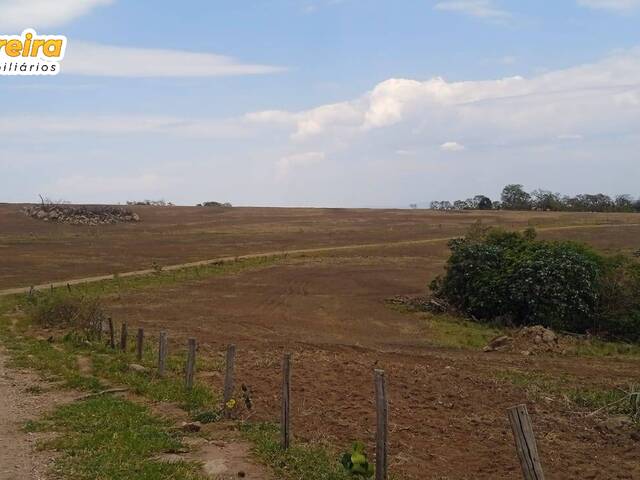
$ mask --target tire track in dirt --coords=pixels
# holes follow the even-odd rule
[[[163,266],[163,271],[174,271],[202,266],[207,266],[218,263],[226,263],[238,260],[246,260],[282,256],[303,256],[307,254],[316,254],[373,248],[419,245],[446,242],[461,235],[427,239],[345,245],[265,252],[260,253],[221,257],[193,262]],[[57,281],[26,287],[22,287],[0,290],[0,297],[18,294],[27,293],[32,289],[38,290],[85,284],[115,279],[116,277],[125,278],[149,275],[155,273],[155,269],[143,269],[128,272],[80,278],[63,281]],[[568,225],[536,228],[538,232],[558,231],[582,229],[638,227],[640,223],[627,223],[625,224],[604,224]]]

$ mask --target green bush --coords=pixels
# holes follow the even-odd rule
[[[72,328],[90,333],[95,332],[100,328],[106,317],[101,300],[97,297],[83,295],[61,290],[52,290],[43,293],[37,292],[28,296],[26,304],[28,314],[32,323],[49,328]]]
[[[603,257],[588,247],[574,242],[553,242],[536,240],[533,229],[522,233],[504,231],[496,229],[481,230],[476,227],[467,237],[450,241],[451,254],[444,275],[430,285],[435,294],[466,314],[482,321],[493,321],[497,319],[516,325],[540,324],[555,329],[579,333],[588,332],[634,340],[640,339],[640,265],[631,260],[620,257],[611,258]]]

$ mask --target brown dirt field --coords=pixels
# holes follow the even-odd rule
[[[226,256],[318,247],[431,239],[454,236],[464,233],[470,225],[479,220],[488,225],[500,225],[506,228],[522,228],[527,226],[554,227],[572,225],[640,223],[636,214],[611,214],[528,212],[471,212],[447,213],[422,210],[313,209],[273,208],[237,208],[225,209],[194,207],[133,207],[143,220],[138,224],[121,224],[90,227],[45,222],[26,217],[21,211],[22,205],[0,205],[0,289],[31,286],[43,283],[150,268],[153,263],[168,265]]]
[[[512,479],[521,478],[505,409],[526,401],[532,417],[548,479],[640,479],[639,445],[629,431],[603,431],[598,420],[573,411],[560,397],[536,398],[498,375],[509,369],[552,376],[577,387],[623,387],[637,379],[637,360],[549,356],[526,357],[514,352],[486,354],[476,350],[435,346],[421,317],[392,310],[383,301],[389,296],[422,293],[430,280],[441,271],[447,252],[445,242],[381,246],[300,256],[237,274],[127,292],[107,300],[115,320],[126,320],[132,329],[142,325],[151,333],[167,328],[173,340],[172,350],[180,347],[188,336],[196,336],[205,350],[222,351],[228,342],[238,345],[238,381],[252,386],[256,408],[255,419],[278,419],[281,356],[284,351],[293,351],[294,433],[302,440],[328,440],[341,448],[360,438],[372,443],[375,427],[373,403],[373,368],[385,368],[389,380],[392,470],[398,478],[414,480]],[[304,248],[445,238],[463,233],[474,221],[514,228],[538,225],[544,238],[568,238],[585,241],[604,251],[630,251],[640,247],[639,215],[481,212],[448,214],[425,211],[232,208],[227,210],[193,208],[137,209],[144,223],[93,228],[44,224],[21,216],[16,206],[0,207],[0,288],[147,267],[154,260],[164,265],[221,256]],[[220,375],[211,378],[220,388]]]
[[[505,409],[526,401],[533,417],[546,472],[549,479],[588,478],[628,479],[640,478],[639,444],[627,432],[603,433],[597,420],[572,412],[561,399],[531,399],[524,390],[498,378],[499,373],[512,369],[570,379],[573,386],[601,387],[625,386],[637,378],[637,361],[569,357],[525,357],[519,354],[486,354],[479,351],[435,347],[430,341],[429,332],[417,316],[397,312],[384,305],[383,299],[391,295],[420,293],[440,266],[432,260],[442,258],[443,248],[439,245],[373,249],[358,257],[343,251],[332,257],[311,257],[226,277],[217,277],[168,288],[127,293],[110,304],[115,317],[154,331],[169,329],[178,349],[188,336],[196,336],[203,345],[221,351],[228,342],[238,344],[238,380],[252,386],[258,419],[278,419],[280,362],[283,351],[294,351],[294,430],[300,440],[327,440],[342,447],[357,439],[365,439],[372,445],[375,427],[372,370],[383,367],[389,377],[392,471],[404,479],[512,479],[520,476]]]

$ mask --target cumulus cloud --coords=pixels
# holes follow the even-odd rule
[[[491,0],[449,0],[437,3],[434,7],[435,10],[446,11],[464,14],[470,16],[486,19],[497,20],[503,20],[512,16],[508,11],[496,7]]]
[[[276,177],[281,180],[286,178],[291,174],[293,170],[307,167],[319,164],[325,160],[325,154],[322,152],[312,152],[299,153],[282,157],[276,164]]]
[[[466,149],[465,146],[459,143],[452,141],[448,142],[446,142],[440,145],[440,150],[446,152],[454,152],[463,151]]]
[[[63,73],[70,74],[96,76],[125,77],[205,77],[270,74],[281,72],[286,69],[280,67],[267,65],[244,63],[231,57],[209,53],[201,53],[164,49],[152,49],[111,46],[85,42],[70,42],[62,65]]]
[[[579,5],[590,8],[608,10],[620,12],[626,12],[640,8],[640,0],[578,0]]]
[[[621,131],[634,129],[640,119],[640,112],[637,107],[640,96],[640,49],[635,49],[606,58],[599,62],[550,72],[528,78],[517,76],[494,80],[451,82],[439,77],[423,81],[399,78],[383,81],[362,96],[345,102],[323,105],[302,112],[257,112],[247,117],[261,122],[290,126],[292,139],[300,143],[325,140],[349,142],[355,138],[366,137],[374,130],[389,129],[389,135],[419,137],[431,143],[445,136],[457,138],[464,143],[473,143],[480,139],[485,143],[494,139],[497,144],[544,138],[553,139],[566,132],[579,131],[583,134]]]
[[[12,32],[20,32],[26,28],[47,28],[62,25],[76,18],[86,14],[97,7],[112,4],[114,0],[0,0],[0,29]]]

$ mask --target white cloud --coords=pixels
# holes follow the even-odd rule
[[[616,131],[633,130],[640,116],[637,106],[640,99],[640,49],[633,49],[610,57],[598,62],[550,72],[528,78],[517,76],[494,80],[450,82],[438,77],[423,81],[397,78],[384,81],[360,97],[348,101],[320,106],[302,112],[258,112],[247,116],[268,123],[290,126],[292,138],[298,142],[352,142],[370,135],[373,130],[388,129],[391,136],[412,137],[418,135],[428,144],[445,135],[459,139],[464,143],[491,142],[502,145],[525,139],[554,138],[566,132]]]
[[[306,153],[301,153],[290,155],[280,158],[276,165],[276,177],[281,180],[289,176],[293,170],[307,167],[319,164],[325,160],[325,154],[322,152],[304,152]]]
[[[199,53],[174,50],[121,47],[82,42],[69,42],[65,58],[62,64],[62,70],[64,74],[119,77],[203,77],[270,74],[285,71],[282,67],[266,65],[243,63],[231,57],[208,53]]]
[[[496,7],[491,0],[450,0],[437,3],[434,7],[434,10],[454,12],[485,19],[498,20],[504,20],[511,17],[511,14],[507,11]]]
[[[114,0],[0,0],[0,29],[10,31],[14,33],[20,32],[26,28],[47,28],[62,25],[76,18],[86,14],[97,7],[112,4]]]
[[[250,136],[256,132],[254,126],[241,119],[190,119],[170,116],[132,115],[92,115],[84,114],[75,116],[49,115],[16,115],[0,117],[0,129],[6,133],[10,133],[14,136],[45,135],[88,134],[112,136],[132,136],[146,134],[187,138],[240,138]],[[23,125],[29,125],[29,129],[24,129]]]
[[[590,8],[608,10],[620,12],[627,12],[635,9],[640,8],[640,0],[577,0],[579,5]]]
[[[54,196],[64,196],[35,183],[33,170],[75,180],[63,185],[78,188],[85,178],[99,188],[117,188],[118,179],[99,182],[105,164],[127,185],[129,175],[138,179],[140,172],[159,174],[159,187],[144,196],[200,201],[210,193],[212,178],[221,188],[220,196],[234,203],[330,205],[400,205],[421,201],[427,189],[431,198],[460,197],[477,193],[489,194],[515,179],[531,188],[542,187],[570,193],[582,191],[637,191],[635,181],[640,173],[636,152],[640,149],[640,49],[631,49],[592,63],[530,76],[453,82],[439,77],[428,79],[391,78],[353,98],[300,111],[270,110],[223,119],[125,115],[31,116],[0,115],[0,129],[6,137],[1,158],[10,158],[1,188],[13,199],[36,196],[38,187]],[[158,162],[193,160],[193,168],[176,168],[174,176],[160,168]],[[121,201],[125,193],[100,196]],[[132,157],[140,171],[129,173]],[[86,193],[72,198],[100,200]],[[467,147],[464,152],[452,153],[454,145]],[[574,176],[574,171],[587,171],[590,175]],[[33,159],[27,169],[22,159]],[[145,180],[152,190],[153,178]],[[171,184],[160,182],[169,177]]]
[[[446,142],[440,145],[440,150],[446,152],[454,152],[463,151],[466,149],[465,146],[459,143],[452,141],[448,142]]]

